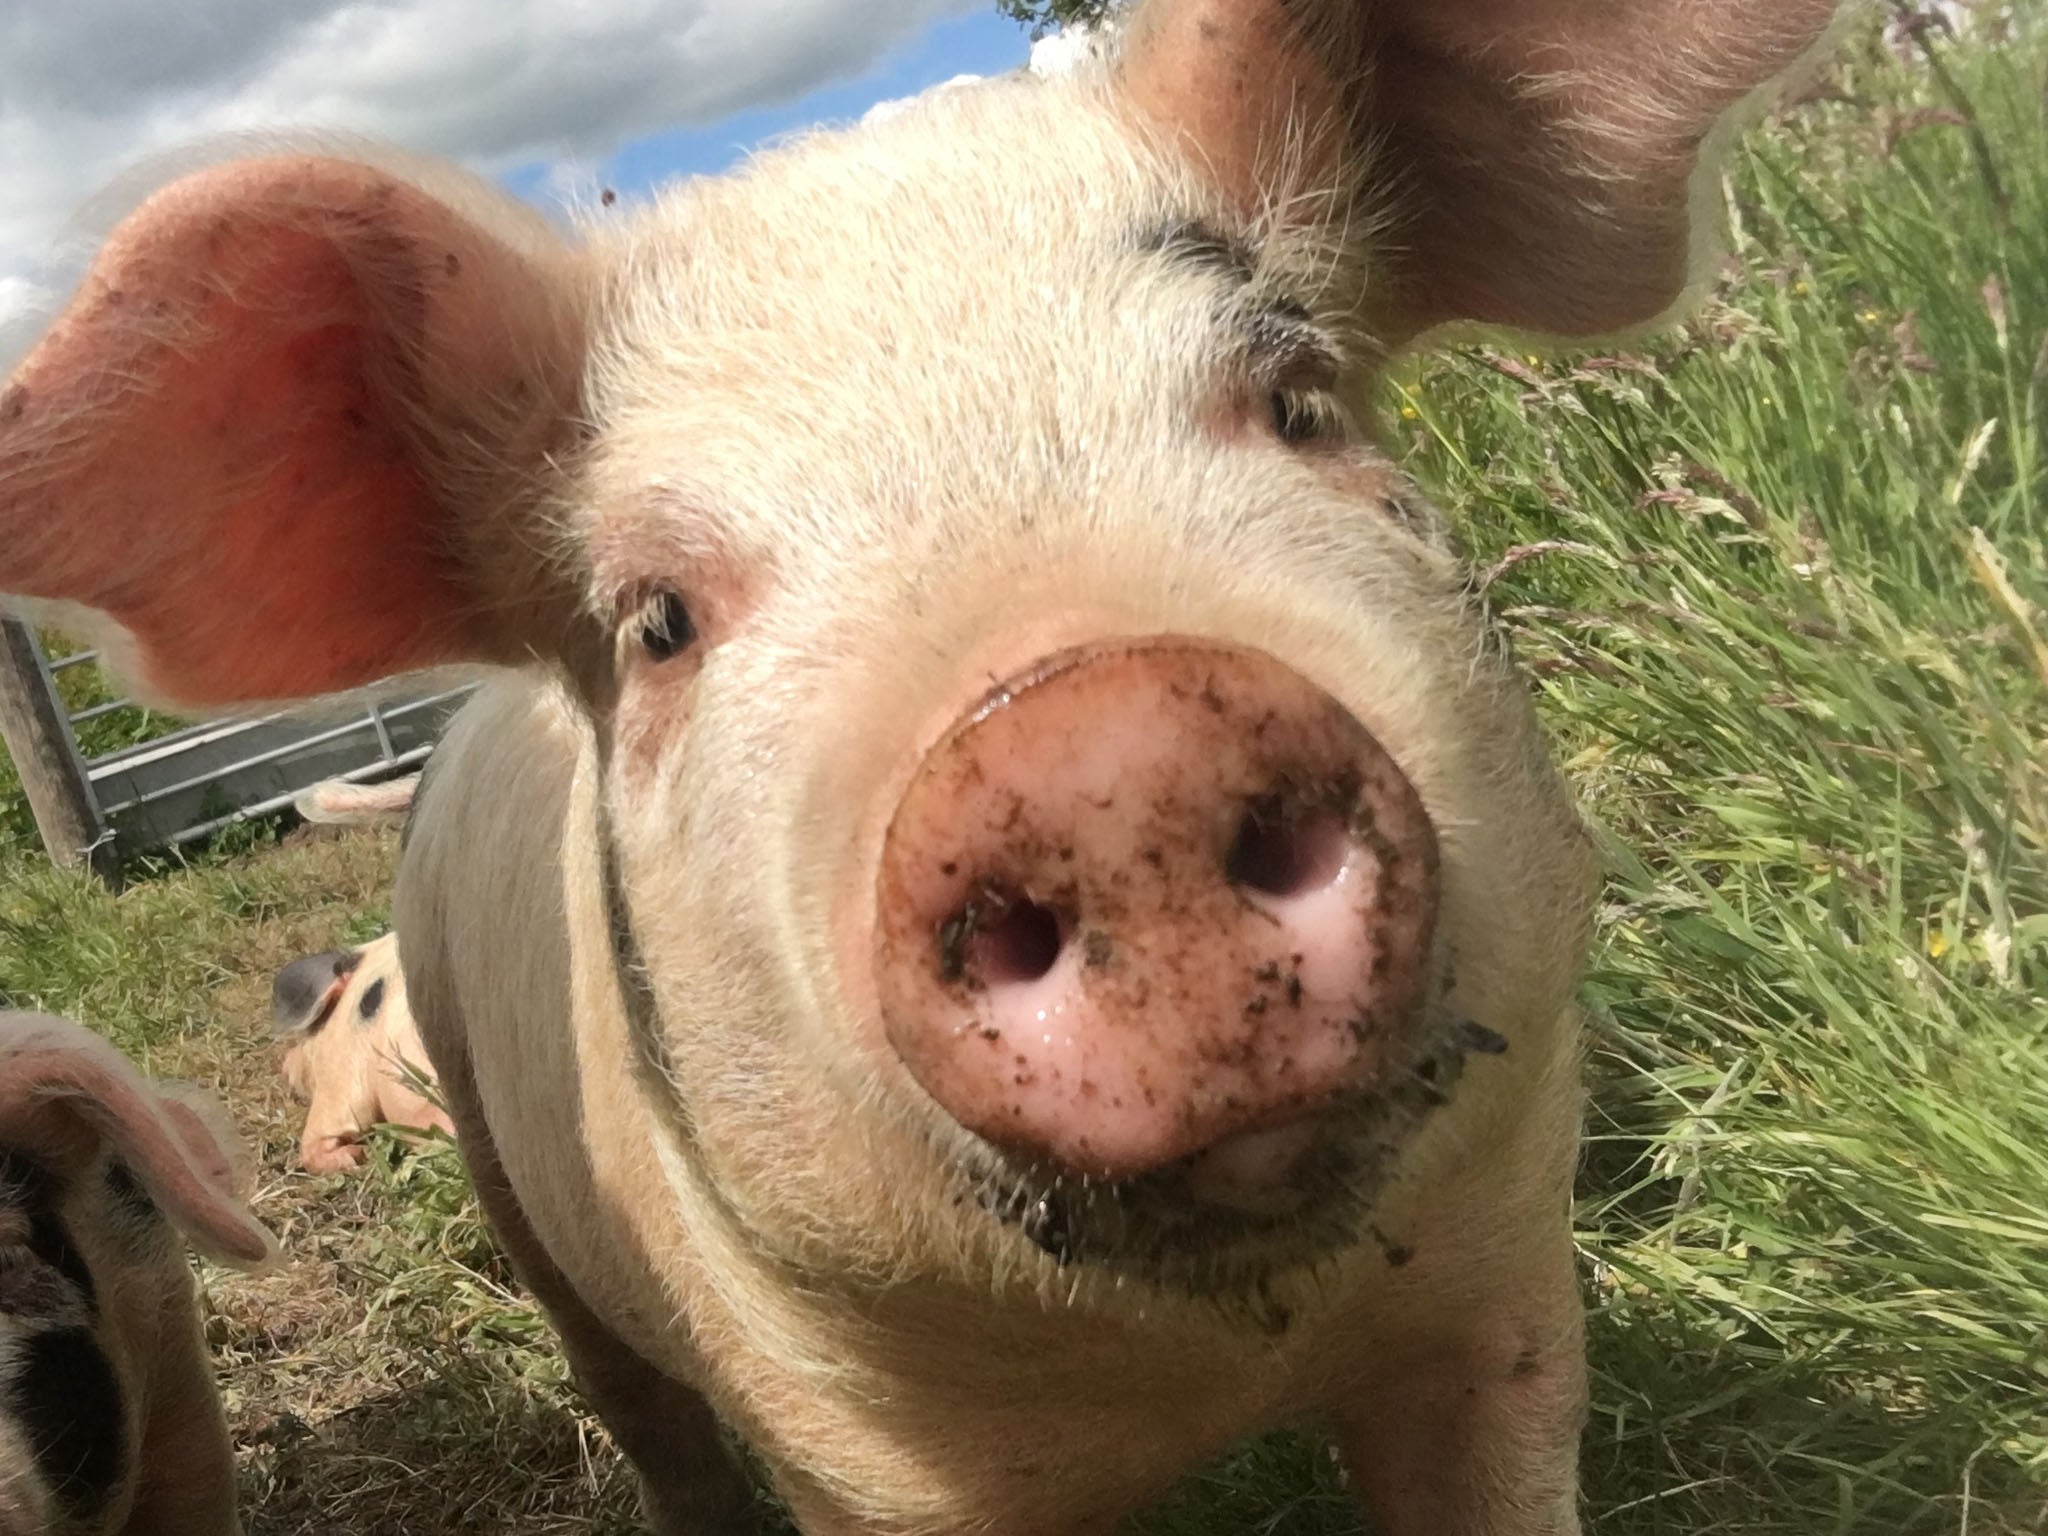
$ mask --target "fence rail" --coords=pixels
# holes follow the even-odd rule
[[[23,782],[45,849],[61,863],[85,861],[110,878],[126,853],[178,846],[213,834],[236,822],[281,811],[311,785],[332,779],[369,783],[422,763],[469,687],[184,727],[91,757],[81,749],[78,729],[130,713],[141,726],[145,714],[130,698],[114,698],[68,709],[57,679],[73,669],[97,665],[97,652],[86,651],[51,658],[28,626],[0,619],[0,731]]]

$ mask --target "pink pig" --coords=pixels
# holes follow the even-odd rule
[[[423,1091],[433,1086],[433,1072],[408,1003],[395,934],[387,934],[359,948],[304,957],[281,969],[273,984],[273,1024],[289,1043],[280,1066],[290,1088],[309,1105],[299,1150],[302,1164],[315,1173],[346,1170],[364,1161],[364,1133],[381,1122],[418,1130],[454,1131],[446,1113]]]
[[[448,662],[498,669],[434,759],[416,807],[396,905],[411,1001],[488,1213],[670,1535],[746,1529],[752,1495],[715,1433],[721,1417],[746,1436],[809,1536],[1091,1536],[1233,1441],[1291,1421],[1327,1423],[1383,1536],[1563,1536],[1574,1531],[1584,1368],[1568,1206],[1579,1122],[1575,1006],[1596,880],[1588,839],[1438,519],[1361,424],[1386,360],[1442,327],[1476,321],[1573,339],[1653,322],[1684,296],[1729,115],[1820,43],[1832,0],[1146,0],[1120,44],[1067,75],[950,90],[847,133],[815,136],[568,238],[457,172],[387,154],[280,153],[201,170],[157,193],[115,230],[81,290],[0,394],[0,588],[103,611],[156,692],[201,707],[321,694]]]

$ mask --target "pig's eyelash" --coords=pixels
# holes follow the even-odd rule
[[[1273,430],[1282,442],[1295,446],[1344,441],[1349,435],[1349,420],[1334,396],[1340,373],[1339,359],[1314,322],[1311,312],[1297,301],[1282,299],[1268,302],[1250,316],[1246,363],[1266,400]]]
[[[1326,392],[1277,389],[1271,393],[1268,402],[1274,432],[1281,441],[1290,446],[1339,443],[1348,440],[1350,424],[1348,416],[1334,396]]]
[[[670,586],[652,588],[631,610],[622,631],[622,637],[655,662],[664,662],[680,656],[694,644],[698,636],[697,627],[681,594]]]

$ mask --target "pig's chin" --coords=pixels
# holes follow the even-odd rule
[[[977,1204],[1064,1269],[1099,1272],[1196,1298],[1226,1302],[1255,1300],[1271,1282],[1294,1272],[1314,1271],[1367,1244],[1398,1263],[1372,1222],[1373,1211],[1407,1144],[1452,1097],[1471,1057],[1500,1055],[1508,1047],[1498,1034],[1465,1018],[1450,999],[1439,998],[1400,1056],[1371,1085],[1325,1104],[1312,1117],[1248,1132],[1143,1175],[1113,1180],[1090,1179],[1012,1155],[978,1140],[958,1164]]]

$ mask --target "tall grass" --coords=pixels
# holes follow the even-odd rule
[[[1943,47],[1905,68],[1872,37],[1839,73],[1834,98],[1805,104],[1756,140],[1727,187],[1738,235],[1733,264],[1701,319],[1640,355],[1541,364],[1493,353],[1427,369],[1399,393],[1417,471],[1466,512],[1488,596],[1542,682],[1543,706],[1608,849],[1609,883],[1590,998],[1595,1106],[1579,1215],[1598,1376],[1587,1448],[1594,1529],[1609,1533],[2013,1531],[2048,1529],[2048,636],[2043,409],[2048,380],[2048,37],[2030,15],[1996,46]]]

